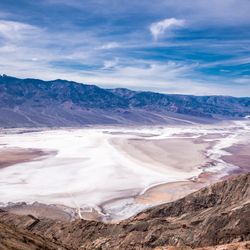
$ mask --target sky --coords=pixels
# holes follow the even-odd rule
[[[204,95],[217,95],[250,96],[250,0],[100,0],[0,0],[0,73],[23,78],[37,78],[46,80],[61,79],[71,80],[83,83],[94,84],[106,88],[124,87],[136,90],[142,90],[169,93]]]

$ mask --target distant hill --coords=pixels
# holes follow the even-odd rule
[[[0,113],[1,111],[0,124],[1,127],[27,127],[78,126],[96,124],[142,124],[171,124],[193,122],[204,123],[224,119],[231,119],[240,118],[250,115],[250,97],[239,98],[224,96],[201,96],[183,95],[163,94],[151,92],[135,91],[121,88],[115,89],[104,89],[94,85],[88,85],[64,80],[44,81],[36,79],[20,79],[4,75],[0,75]]]

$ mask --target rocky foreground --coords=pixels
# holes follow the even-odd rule
[[[174,202],[158,206],[143,212],[132,218],[117,224],[105,224],[101,222],[92,221],[78,220],[71,222],[63,222],[46,219],[39,219],[32,216],[20,216],[11,214],[2,210],[0,212],[0,249],[16,249],[20,250],[45,249],[132,249],[155,249],[159,250],[168,249],[189,249],[193,248],[206,249],[250,249],[250,173],[226,180],[203,189]]]

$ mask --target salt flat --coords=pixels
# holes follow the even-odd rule
[[[8,156],[5,160],[5,167],[0,169],[0,201],[3,207],[10,202],[23,202],[31,203],[36,202],[61,205],[77,210],[79,216],[86,218],[90,216],[100,216],[107,219],[124,219],[149,206],[178,198],[203,186],[227,175],[240,167],[228,162],[223,161],[221,157],[232,153],[223,150],[249,137],[249,120],[213,125],[197,125],[170,127],[155,127],[125,128],[121,127],[105,128],[62,129],[33,131],[13,130],[2,130],[0,136],[0,154],[8,151]],[[35,152],[40,152],[35,158],[33,153],[31,158],[22,156],[18,163],[16,153],[21,150]],[[6,165],[7,158],[16,160]]]

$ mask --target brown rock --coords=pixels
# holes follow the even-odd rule
[[[121,250],[124,249],[155,249],[159,250],[168,249],[182,250],[200,247],[200,250],[220,249],[249,249],[249,243],[243,244],[243,242],[250,241],[250,173],[238,176],[202,189],[179,200],[174,202],[158,206],[145,211],[136,216],[118,224],[105,224],[101,222],[78,220],[71,222],[66,222],[47,219],[37,219],[31,216],[21,216],[8,213],[4,211],[0,212],[0,232],[2,236],[2,244],[9,244],[8,239],[9,232],[6,231],[7,225],[12,227],[12,234],[14,229],[17,230],[16,240],[21,244],[43,244],[39,242],[44,242],[51,245],[51,249],[58,245],[63,249],[67,248],[72,250],[77,249],[100,249],[104,250],[117,249]],[[224,244],[228,244],[225,246],[215,246]],[[35,243],[29,241],[30,237]]]

